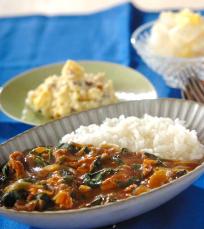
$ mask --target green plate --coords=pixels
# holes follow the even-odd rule
[[[25,104],[25,99],[28,91],[37,87],[41,83],[43,82],[45,78],[51,75],[59,74],[64,63],[60,63],[58,64],[53,64],[33,69],[29,71],[23,73],[17,76],[8,82],[3,88],[0,96],[0,100],[2,111],[12,118],[25,123],[33,125],[39,125],[50,121],[42,116],[41,114],[28,110],[23,119],[22,114]],[[90,61],[80,61],[80,64],[84,67],[87,72],[95,73],[100,72],[105,72],[107,77],[113,81],[113,82],[117,97],[121,100],[132,100],[141,99],[158,98],[155,90],[151,83],[143,76],[138,72],[130,68],[126,67],[116,64],[106,62]]]

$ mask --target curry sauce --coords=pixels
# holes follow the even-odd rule
[[[146,152],[132,152],[125,148],[122,149],[112,145],[104,145],[99,147],[95,147],[91,145],[83,145],[74,143],[62,144],[56,147],[46,147],[40,146],[24,152],[16,151],[10,154],[8,162],[2,166],[0,174],[0,205],[20,211],[35,211],[77,209],[91,206],[102,205],[142,194],[172,181],[184,175],[201,164],[201,161],[191,161],[165,160]]]

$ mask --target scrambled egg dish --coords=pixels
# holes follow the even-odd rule
[[[113,103],[117,101],[111,80],[107,80],[104,73],[91,74],[85,72],[84,68],[77,63],[73,61],[67,61],[63,67],[60,76],[53,75],[46,78],[44,82],[35,89],[28,92],[26,100],[26,105],[36,112],[40,112],[46,117],[55,119],[62,117],[71,113],[93,108]]]
[[[156,53],[163,56],[184,57],[193,57],[200,56],[204,55],[204,18],[200,15],[189,10],[190,9],[185,9],[179,12],[165,12],[161,13],[159,19],[157,20],[152,28],[150,37],[149,42],[149,47]]]

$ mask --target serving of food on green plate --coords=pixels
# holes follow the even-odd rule
[[[82,111],[118,102],[122,100],[129,100],[151,98],[155,98],[157,97],[155,89],[149,81],[139,73],[130,68],[115,64],[106,62],[88,61],[83,61],[77,62],[70,60],[63,64],[55,64],[37,68],[22,74],[9,81],[3,88],[0,99],[2,110],[11,117],[19,121],[34,125],[42,124],[54,119],[57,119],[73,113]],[[16,96],[16,90],[18,90],[18,96]]]
[[[84,68],[79,64],[73,61],[68,61],[63,67],[60,76],[54,75],[47,78],[35,89],[28,92],[26,100],[26,105],[30,108],[35,112],[39,112],[45,117],[53,119],[60,118],[74,112],[78,112],[89,109],[117,102],[117,99],[114,90],[113,85],[111,80],[107,80],[104,73],[98,73],[94,74],[90,73],[86,73]]]

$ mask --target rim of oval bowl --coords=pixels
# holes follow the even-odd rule
[[[157,188],[155,188],[149,191],[137,196],[133,196],[126,199],[119,200],[115,202],[104,204],[106,205],[101,205],[76,209],[58,210],[59,211],[54,210],[46,211],[39,212],[41,211],[18,211],[13,209],[9,209],[5,207],[0,207],[0,214],[3,213],[13,213],[21,215],[24,214],[30,215],[32,214],[39,215],[45,214],[43,215],[62,214],[77,214],[83,212],[93,211],[102,208],[107,208],[114,205],[120,205],[126,202],[129,202],[135,200],[139,198],[143,198],[148,195],[158,191],[161,190],[167,189],[168,187],[172,185],[180,182],[189,176],[196,172],[200,173],[198,177],[202,175],[203,172],[204,174],[204,163],[203,161],[200,165],[193,170],[182,176],[172,181]],[[118,104],[128,103],[132,103],[142,101],[140,100],[135,100],[133,101],[123,101],[116,104],[112,104],[104,106],[100,108],[96,108],[86,111],[78,112],[66,117],[60,118],[62,119],[53,120],[47,123],[37,126],[36,126],[21,133],[13,137],[7,141],[1,144],[0,143],[0,147],[15,139],[17,137],[28,134],[29,132],[41,127],[44,126],[50,125],[51,123],[58,122],[72,116],[74,116],[80,113],[84,113],[89,112],[93,110],[102,109],[102,108],[114,106]],[[191,104],[198,104],[198,105],[203,107],[204,110],[204,104],[192,101],[187,101],[183,99],[167,98],[160,98],[158,99],[147,99],[144,101],[152,101],[156,100],[161,101],[175,101],[183,102]]]

